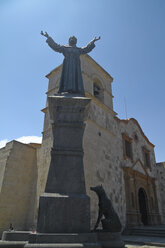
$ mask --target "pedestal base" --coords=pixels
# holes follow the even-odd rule
[[[90,224],[89,219],[90,221],[89,211],[90,203],[90,199],[87,195],[83,194],[68,194],[68,195],[53,193],[45,193],[40,196],[39,214],[38,219],[37,228],[37,232],[42,233],[75,233],[90,232]]]
[[[125,246],[124,242],[121,238],[121,233],[117,232],[111,233],[113,232],[97,232],[97,236],[99,243],[100,243],[102,248],[124,248]]]
[[[49,247],[58,248],[78,248],[82,247],[89,248],[123,248],[125,247],[124,243],[121,239],[121,237],[120,233],[99,232],[95,232],[97,233],[86,233],[58,234],[31,234],[29,237],[29,243],[25,245],[25,248],[38,248],[40,247],[45,248]]]
[[[32,233],[29,231],[4,231],[2,235],[2,241],[25,241],[29,240],[29,235]]]
[[[29,241],[23,243],[13,240],[11,239],[15,237],[17,238],[18,232],[12,232],[12,236],[10,232],[5,232],[9,234],[5,237],[8,237],[10,241],[11,245],[16,245],[18,243],[18,247],[31,248],[46,248],[50,247],[55,248],[88,248],[123,248],[125,247],[124,243],[121,239],[121,234],[119,233],[100,232],[78,233],[59,233],[53,234],[41,233],[29,234],[28,239],[24,240],[25,241]],[[9,242],[3,240],[4,247],[9,247],[7,246]],[[21,240],[26,237],[22,231],[22,236]],[[14,241],[17,242],[14,244]],[[19,234],[20,236],[20,231]]]

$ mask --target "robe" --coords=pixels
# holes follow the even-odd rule
[[[64,56],[63,64],[62,69],[59,87],[58,93],[66,92],[74,94],[78,94],[83,96],[85,95],[84,90],[82,75],[81,70],[80,56],[81,54],[85,54],[91,51],[95,46],[94,42],[91,41],[86,47],[78,48],[80,47],[72,46],[65,46],[57,44],[50,36],[46,41],[51,48],[55,51],[63,54]]]

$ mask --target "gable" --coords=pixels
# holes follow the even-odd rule
[[[142,160],[137,160],[132,167],[133,170],[136,171],[137,171],[143,174],[144,175],[148,175],[148,174],[142,162],[140,161]]]

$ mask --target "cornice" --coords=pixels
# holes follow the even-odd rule
[[[104,109],[112,115],[115,116],[117,115],[117,113],[111,109],[95,97],[89,93],[87,92],[85,92],[85,96],[91,99],[98,105],[102,108]],[[55,90],[57,87],[55,88],[51,89],[45,93],[47,94],[47,95],[51,92]],[[41,111],[45,113],[48,107],[46,107],[41,110]]]

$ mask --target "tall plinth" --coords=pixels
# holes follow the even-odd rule
[[[3,238],[2,246],[9,247],[8,239],[10,242],[10,247],[19,246],[26,248],[46,248],[50,247],[55,248],[118,248],[125,248],[124,243],[121,239],[120,233],[113,233],[101,231],[95,232],[90,232],[90,198],[86,195],[83,162],[83,147],[82,149],[83,134],[85,126],[84,122],[87,105],[89,104],[90,99],[82,97],[53,96],[48,98],[49,110],[52,127],[53,137],[53,146],[51,152],[51,159],[46,186],[44,194],[40,196],[39,209],[37,227],[37,233],[17,232],[10,232],[4,233]],[[28,242],[21,243],[19,242],[27,240]],[[12,239],[15,243],[11,243]]]
[[[44,194],[40,196],[38,219],[37,228],[37,232],[42,233],[73,233],[90,232],[90,199],[86,194],[84,173],[83,160],[83,149],[82,144],[85,125],[84,121],[85,119],[86,108],[90,101],[90,99],[83,97],[61,96],[48,96],[48,104],[53,136],[53,146],[51,152],[51,159],[46,186]]]

